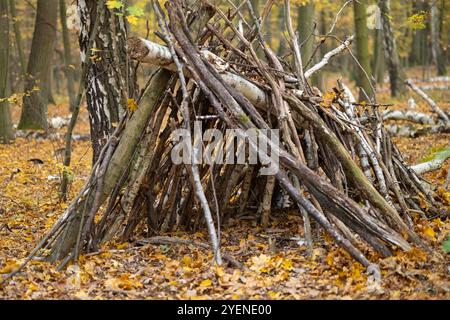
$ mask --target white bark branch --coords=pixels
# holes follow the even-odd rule
[[[410,111],[411,110],[406,111],[400,110],[388,110],[383,112],[382,116],[384,121],[385,120],[404,120],[418,123],[423,124],[428,124],[433,125],[434,121],[431,117],[426,114],[418,112]]]
[[[435,113],[437,113],[440,118],[447,124],[450,124],[450,120],[448,116],[443,110],[439,108],[435,102],[422,90],[417,86],[410,80],[405,80],[405,84],[415,92],[427,102]]]
[[[412,166],[409,168],[415,171],[416,173],[421,174],[439,169],[448,158],[450,158],[450,147],[448,147],[440,151],[435,154],[432,160]]]
[[[261,88],[248,80],[240,76],[226,70],[226,62],[221,58],[206,50],[201,51],[202,56],[215,66],[218,72],[220,72],[224,81],[231,86],[240,92],[253,104],[257,107],[262,107],[266,105],[266,94]],[[159,66],[168,70],[176,72],[177,69],[174,63],[169,49],[166,47],[144,39],[136,38],[129,39],[130,54],[131,58],[139,61],[143,63],[147,63]],[[187,77],[191,76],[188,70],[185,67],[184,73]]]
[[[207,60],[212,63],[218,72],[221,73],[223,79],[226,83],[240,92],[257,108],[264,108],[267,104],[267,99],[265,91],[255,84],[237,74],[227,71],[228,65],[223,59],[206,50],[202,50],[201,55]],[[129,39],[128,45],[131,58],[141,62],[156,65],[171,71],[177,72],[177,70],[172,58],[170,51],[167,47],[158,44],[144,39],[134,37]],[[324,67],[329,63],[330,59],[343,51],[350,45],[353,40],[353,36],[350,36],[343,44],[331,51],[327,53],[321,61],[305,72],[305,78],[307,79]],[[291,91],[298,97],[302,97],[302,91],[298,90]],[[186,76],[190,77],[189,71],[185,68],[183,71]],[[296,81],[298,80],[292,77]]]
[[[422,85],[421,87],[420,85],[420,89],[424,91],[433,91],[433,90],[437,91],[439,90],[443,91],[450,90],[450,85]]]
[[[326,54],[325,55],[321,61],[305,72],[305,78],[309,78],[315,73],[324,67],[329,63],[330,59],[337,55],[346,49],[352,43],[354,36],[351,36],[345,40],[345,42],[336,48],[332,50]]]

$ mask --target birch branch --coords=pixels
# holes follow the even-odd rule
[[[266,95],[264,91],[256,85],[244,78],[226,70],[226,62],[221,58],[206,50],[201,51],[202,56],[215,66],[220,73],[224,81],[231,86],[242,93],[248,100],[252,102],[255,106],[260,108],[266,106]],[[130,49],[130,57],[141,62],[156,65],[168,70],[175,72],[178,71],[174,63],[169,49],[166,47],[144,39],[132,37],[127,41]],[[187,68],[183,68],[183,73],[188,77],[192,76]]]
[[[428,115],[423,113],[411,111],[395,110],[388,110],[383,112],[382,116],[383,120],[404,120],[418,123],[423,124],[428,124],[432,125],[434,124],[434,120]]]
[[[254,105],[258,108],[265,108],[267,104],[267,100],[266,93],[259,86],[244,78],[227,70],[229,65],[223,59],[206,50],[201,50],[201,56],[214,65],[216,69],[221,75],[223,80],[229,85],[241,93]],[[141,62],[156,65],[176,73],[177,69],[172,58],[170,51],[167,47],[158,44],[145,39],[133,37],[128,40],[129,52],[131,58]],[[350,36],[343,44],[331,51],[327,53],[321,61],[310,69],[305,72],[305,78],[307,79],[324,67],[329,63],[330,59],[343,51],[350,45],[353,40],[353,36]],[[293,93],[300,98],[303,92],[300,90],[292,90]],[[188,77],[192,76],[187,68],[183,68],[183,73]],[[296,82],[297,78],[289,77],[292,81]]]
[[[438,152],[437,152],[431,160],[426,162],[415,165],[410,167],[410,169],[414,170],[416,173],[421,174],[439,169],[448,158],[450,158],[450,147],[448,147]]]
[[[439,108],[435,102],[422,90],[417,86],[410,80],[405,80],[405,84],[409,87],[422,98],[427,102],[434,112],[438,114],[438,115],[446,124],[450,124],[450,120],[448,116],[443,110]]]
[[[450,85],[423,85],[425,86],[420,86],[420,89],[424,91],[428,91],[437,90],[435,91],[441,90],[443,91],[450,90]]]
[[[305,72],[305,77],[306,79],[310,78],[313,74],[317,72],[328,64],[331,59],[332,58],[340,53],[346,49],[352,42],[355,36],[351,36],[345,40],[341,45],[325,54],[322,60],[318,63],[309,69]]]

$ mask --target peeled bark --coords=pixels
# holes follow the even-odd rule
[[[86,64],[88,58],[93,62],[87,72],[86,85],[86,98],[90,122],[91,138],[93,149],[93,164],[98,159],[100,152],[113,130],[114,124],[119,122],[120,114],[124,115],[128,90],[126,86],[127,82],[126,43],[127,32],[124,17],[116,15],[107,8],[105,3],[97,12],[97,1],[77,0],[77,6],[81,24],[81,29],[79,37],[82,64]],[[94,23],[98,18],[98,33],[94,43],[95,50],[87,52],[90,37],[93,31]]]

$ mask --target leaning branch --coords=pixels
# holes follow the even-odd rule
[[[317,72],[328,64],[331,59],[332,58],[340,53],[346,49],[352,42],[355,36],[351,36],[345,40],[341,45],[324,55],[323,59],[321,61],[305,72],[305,78],[310,78],[313,74]]]
[[[416,93],[427,102],[434,112],[438,114],[439,118],[441,118],[446,124],[450,124],[450,120],[448,116],[443,110],[439,108],[435,102],[422,90],[418,87],[410,80],[406,80],[405,83],[408,87]]]

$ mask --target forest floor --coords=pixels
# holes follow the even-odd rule
[[[450,299],[450,272],[449,255],[443,252],[442,243],[450,233],[450,221],[437,218],[429,220],[414,217],[417,232],[437,251],[438,255],[428,256],[417,248],[408,253],[398,252],[395,256],[383,259],[366,249],[365,254],[380,265],[382,276],[381,283],[371,282],[362,266],[353,260],[314,225],[315,241],[312,256],[308,256],[303,241],[284,239],[292,237],[301,238],[303,233],[300,216],[294,211],[275,212],[269,229],[258,228],[256,218],[250,214],[246,219],[230,221],[222,227],[222,250],[235,258],[245,266],[242,270],[229,267],[213,267],[211,250],[185,245],[142,245],[137,242],[127,243],[110,242],[104,245],[100,252],[82,256],[78,262],[59,272],[50,264],[40,261],[33,261],[18,275],[0,288],[0,299]],[[36,138],[18,138],[13,145],[0,145],[0,276],[15,270],[68,205],[58,200],[61,153],[64,143],[62,139],[51,140]],[[394,138],[408,164],[416,164],[440,148],[450,145],[450,134],[434,134],[417,138]],[[74,177],[70,197],[74,197],[88,177],[92,156],[88,141],[77,141],[74,145],[72,172]],[[441,169],[424,175],[436,187],[450,203],[450,194],[443,189],[450,162],[448,160]],[[207,231],[192,233],[178,232],[167,235],[208,243]],[[443,109],[450,110],[450,92],[440,92],[431,94]],[[75,134],[89,134],[87,112],[83,109]],[[49,107],[50,117],[69,115],[67,103]],[[430,113],[427,105],[415,97],[419,111]],[[398,99],[394,108],[405,109],[407,105],[405,97],[401,103]],[[18,119],[20,108],[14,107],[14,120]],[[379,101],[392,102],[386,95]],[[143,231],[140,239],[146,239]],[[57,131],[63,134],[66,128]]]

